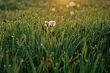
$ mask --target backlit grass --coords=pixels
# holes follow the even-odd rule
[[[65,4],[64,5],[60,4],[56,4],[50,1],[39,1],[31,6],[24,7],[20,9],[18,8],[13,9],[13,10],[7,7],[4,9],[1,8],[0,13],[0,73],[109,73],[110,71],[110,18],[110,1],[108,0],[102,1],[104,0],[98,1],[93,0],[87,1],[81,1],[79,0],[75,2],[81,5],[79,7],[67,8]],[[56,26],[52,27],[48,27],[48,29],[44,27],[45,21],[49,21],[52,20],[56,22]]]

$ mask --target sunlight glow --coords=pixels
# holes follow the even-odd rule
[[[57,3],[60,4],[66,4],[70,1],[68,0],[57,0]]]

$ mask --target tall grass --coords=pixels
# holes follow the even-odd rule
[[[110,65],[110,19],[110,6],[109,8],[107,4],[106,6],[107,1],[103,2],[104,6],[100,6],[100,2],[99,5],[96,1],[93,6],[92,3],[86,2],[89,4],[84,4],[83,1],[80,8],[78,8],[68,9],[64,7],[61,9],[57,7],[56,12],[52,12],[50,7],[43,7],[42,4],[37,7],[30,7],[24,10],[13,10],[15,11],[7,10],[1,10],[0,21],[0,73],[109,73]],[[49,28],[46,33],[42,27],[44,25],[45,20],[55,20],[58,24],[54,27],[49,27]],[[72,16],[68,13],[72,10],[76,11],[75,12],[75,14],[76,15]]]

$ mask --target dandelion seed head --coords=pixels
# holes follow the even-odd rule
[[[75,7],[76,5],[76,3],[72,1],[72,2],[69,3],[69,7]]]
[[[50,27],[54,27],[56,25],[56,21],[49,21],[49,25]]]
[[[45,22],[44,26],[47,27],[54,27],[56,25],[56,21],[51,21],[53,20],[49,21],[45,21]]]

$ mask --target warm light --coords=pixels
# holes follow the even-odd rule
[[[70,1],[68,0],[57,0],[57,3],[60,4],[66,4]]]
[[[57,10],[54,8],[52,8],[51,11],[55,12]]]

